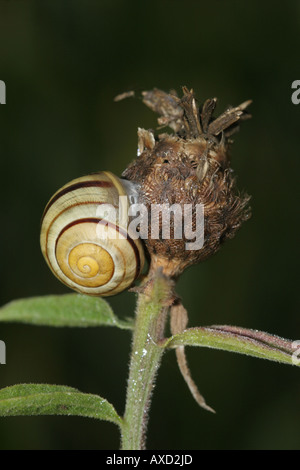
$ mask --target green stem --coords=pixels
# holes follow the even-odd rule
[[[167,305],[171,295],[172,285],[170,281],[160,274],[156,273],[155,277],[147,280],[144,285],[144,292],[139,294],[130,364],[126,403],[122,433],[122,450],[139,450],[145,448],[145,440],[147,427],[151,396],[154,386],[156,373],[159,367],[163,352],[163,348],[158,344],[163,338],[168,309]]]

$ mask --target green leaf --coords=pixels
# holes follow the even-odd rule
[[[94,297],[78,294],[68,294],[59,296],[46,296],[15,300],[7,304],[0,308],[0,322],[19,322],[37,325],[60,327],[66,327],[115,326],[124,329],[132,329],[133,320],[121,320],[116,317],[107,301],[102,298]]]
[[[300,362],[297,356],[297,348],[299,348],[298,342],[281,338],[277,336],[255,330],[223,325],[224,326],[217,326],[193,328],[188,329],[181,333],[168,338],[162,346],[168,348],[175,348],[179,346],[199,346],[230,351],[278,362],[300,366]]]
[[[61,415],[89,417],[101,420],[106,420],[121,426],[122,420],[116,412],[113,406],[106,400],[96,395],[82,393],[75,389],[70,387],[42,384],[21,384],[5,388],[0,390],[0,416],[22,416],[45,415]]]

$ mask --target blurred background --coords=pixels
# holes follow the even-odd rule
[[[128,90],[164,89],[193,87],[201,104],[208,97],[218,97],[217,116],[228,104],[236,105],[248,99],[254,99],[250,109],[253,118],[243,124],[232,148],[232,165],[238,177],[238,186],[252,195],[253,216],[241,229],[234,240],[228,241],[217,255],[200,265],[188,269],[178,283],[177,290],[189,312],[189,326],[229,324],[262,330],[288,338],[300,339],[298,292],[298,211],[300,107],[291,103],[292,82],[300,78],[299,48],[300,2],[240,1],[154,0],[150,2],[113,0],[33,1],[0,1],[0,78],[7,86],[7,104],[0,107],[1,210],[0,277],[0,305],[12,299],[69,292],[50,272],[40,253],[39,240],[40,219],[45,205],[52,194],[71,179],[99,170],[109,170],[119,175],[136,155],[138,127],[155,128],[157,117],[138,100],[130,99],[114,104],[113,96]],[[300,448],[300,389],[299,370],[283,365],[209,349],[189,348],[187,354],[193,377],[207,401],[218,413],[213,415],[199,408],[191,396],[177,368],[174,351],[166,352],[158,376],[151,409],[147,447],[153,449],[294,449]],[[119,413],[123,413],[131,338],[129,332],[111,328],[79,329],[55,329],[13,324],[0,324],[0,337],[7,346],[7,364],[0,366],[0,387],[27,382],[62,384],[101,395],[113,403]],[[118,431],[114,424],[73,417],[25,417],[0,419],[0,449],[117,449],[120,445]],[[135,294],[125,292],[107,300],[121,318],[133,314]]]

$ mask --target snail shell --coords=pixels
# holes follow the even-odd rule
[[[52,272],[67,286],[81,293],[99,296],[108,296],[116,294],[130,286],[139,275],[143,268],[144,262],[144,252],[141,240],[132,234],[128,233],[129,228],[128,209],[131,201],[135,202],[137,196],[136,187],[133,183],[118,178],[110,172],[101,172],[76,179],[67,184],[54,194],[48,203],[43,214],[40,239],[42,252]]]

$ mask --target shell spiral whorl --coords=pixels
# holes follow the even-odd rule
[[[130,286],[139,275],[143,267],[144,261],[143,247],[141,241],[132,237],[128,233],[128,219],[127,215],[129,204],[128,183],[122,184],[122,181],[110,172],[100,172],[73,180],[56,192],[47,205],[43,214],[41,232],[41,246],[43,254],[50,268],[59,279],[71,288],[85,294],[100,296],[107,296],[116,294]]]

